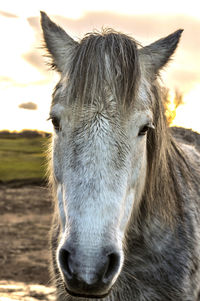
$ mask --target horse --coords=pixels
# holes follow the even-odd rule
[[[183,30],[179,30],[146,46],[142,46],[131,37],[108,28],[86,34],[81,40],[75,40],[49,18],[45,13],[41,11],[41,22],[45,47],[53,68],[59,73],[60,79],[54,90],[49,116],[54,127],[49,163],[50,179],[54,201],[54,209],[51,232],[51,271],[56,290],[57,301],[84,301],[88,300],[119,301],[200,301],[200,149],[199,144],[192,145],[168,126],[164,108],[165,102],[160,81],[160,71],[168,62],[175,51]]]

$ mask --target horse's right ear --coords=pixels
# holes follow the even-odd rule
[[[73,40],[63,29],[50,20],[50,19],[45,12],[41,12],[41,25],[42,27],[44,40],[46,48],[50,55],[52,59],[52,67],[56,69],[58,71],[62,73],[65,69],[68,61],[71,55],[71,54],[78,43]]]

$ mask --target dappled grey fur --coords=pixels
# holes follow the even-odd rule
[[[159,70],[168,60],[173,53],[179,41],[181,30],[144,48],[139,48],[137,43],[131,38],[122,34],[109,30],[105,30],[101,33],[94,33],[87,35],[81,42],[73,44],[73,51],[69,50],[71,57],[63,61],[64,56],[59,54],[59,49],[52,47],[52,41],[55,37],[53,33],[49,39],[51,30],[64,36],[63,30],[58,29],[43,12],[42,24],[46,46],[53,57],[54,64],[61,74],[61,79],[53,95],[53,104],[60,103],[79,109],[80,113],[88,104],[88,113],[93,108],[102,104],[107,105],[109,110],[108,95],[112,96],[115,100],[117,119],[115,115],[110,115],[113,121],[129,118],[129,112],[134,106],[141,105],[138,101],[139,87],[143,86],[142,95],[149,97],[145,105],[150,107],[153,114],[154,129],[149,129],[147,136],[147,166],[145,187],[136,212],[132,209],[133,214],[128,224],[123,241],[124,257],[124,263],[119,276],[107,297],[100,299],[106,301],[200,301],[200,153],[199,143],[190,146],[187,138],[185,142],[187,130],[169,129],[166,122],[161,90],[155,79]],[[56,252],[61,236],[61,222],[56,201],[51,236],[52,268],[52,277],[57,288],[57,301],[83,301],[92,299],[72,297],[66,292],[56,258]],[[51,183],[54,190],[56,181],[52,170],[51,175]],[[62,46],[66,44],[65,37]],[[74,138],[78,138],[75,133]]]

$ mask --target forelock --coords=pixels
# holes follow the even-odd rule
[[[80,42],[72,57],[64,78],[59,85],[59,90],[61,85],[64,86],[60,89],[64,92],[64,97],[67,102],[71,104],[76,103],[77,106],[85,104],[91,104],[98,101],[105,102],[108,93],[113,96],[117,103],[128,106],[133,102],[140,78],[140,68],[138,56],[138,45],[135,40],[128,36],[114,31],[110,29],[104,29],[101,33],[95,32],[87,34]]]

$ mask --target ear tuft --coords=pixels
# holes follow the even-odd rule
[[[77,44],[61,27],[57,25],[52,21],[50,19],[45,12],[42,11],[40,12],[41,16],[41,25],[43,32],[43,34],[45,45],[52,59],[52,67],[56,68],[58,72],[63,72],[67,63],[68,60],[74,48]]]
[[[140,49],[139,52],[141,59],[144,63],[144,67],[146,66],[147,69],[155,74],[158,74],[159,70],[167,63],[177,47],[179,41],[182,33],[184,29],[180,29],[175,32],[145,47]]]

